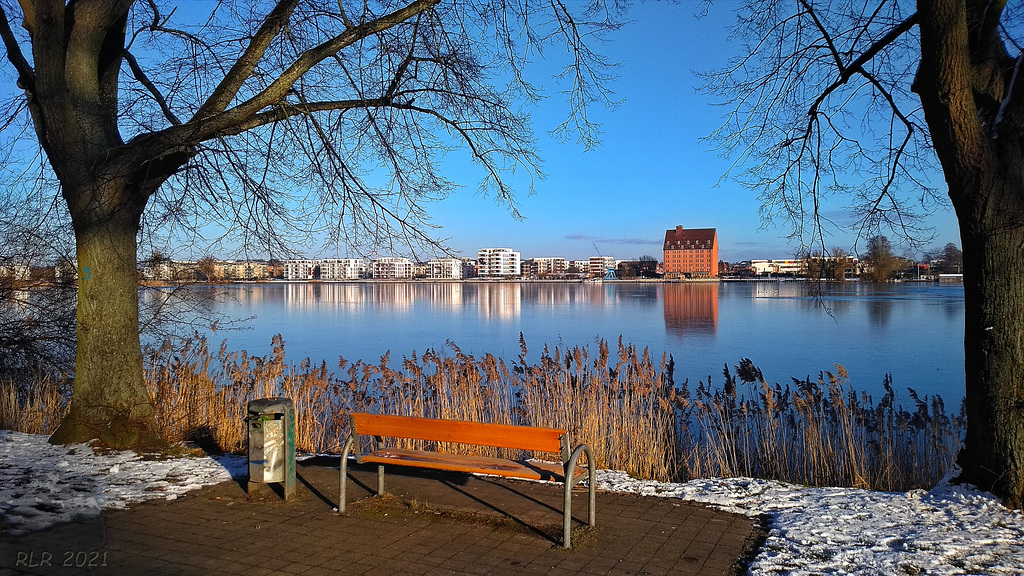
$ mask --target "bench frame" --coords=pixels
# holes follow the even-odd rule
[[[563,547],[571,548],[571,496],[573,487],[587,477],[589,493],[589,526],[596,526],[596,465],[591,448],[585,444],[578,445],[570,453],[567,430],[559,429],[413,417],[351,413],[351,434],[346,441],[341,455],[339,513],[346,512],[348,455],[353,452],[357,463],[376,463],[378,467],[377,495],[384,493],[384,464],[417,467],[477,474],[487,474],[526,479],[558,481],[563,482]],[[398,438],[556,453],[560,453],[561,463],[554,463],[463,455],[427,450],[412,450],[383,447],[383,438]],[[371,452],[362,454],[360,436],[369,436]],[[577,460],[586,454],[587,470],[577,469]]]

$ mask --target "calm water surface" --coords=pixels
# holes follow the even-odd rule
[[[512,362],[519,353],[519,333],[527,340],[530,361],[537,361],[544,345],[590,346],[595,352],[597,339],[630,342],[659,356],[666,350],[676,360],[676,380],[722,382],[722,365],[734,366],[745,356],[761,368],[769,382],[789,383],[791,377],[803,378],[842,363],[849,372],[854,387],[879,397],[885,373],[891,373],[903,404],[908,403],[907,386],[923,395],[941,394],[950,410],[956,408],[963,396],[963,290],[961,285],[922,283],[828,285],[820,299],[809,295],[801,282],[652,284],[612,283],[278,283],[195,288],[227,296],[215,308],[231,317],[254,317],[246,331],[209,334],[214,343],[226,339],[229,347],[258,355],[269,354],[272,335],[283,335],[287,356],[294,361],[307,357],[336,367],[338,357],[375,362],[390,349],[394,366],[405,356],[431,348],[442,351],[450,341],[474,356],[491,353]]]

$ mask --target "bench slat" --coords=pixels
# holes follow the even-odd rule
[[[562,482],[563,486],[563,547],[571,548],[572,502],[572,488],[586,473],[589,477],[589,526],[596,526],[595,465],[593,453],[587,444],[580,444],[569,453],[567,430],[397,416],[351,413],[352,433],[346,441],[341,457],[340,474],[339,512],[345,513],[346,505],[348,455],[355,448],[357,462],[378,464],[377,494],[384,494],[384,465],[394,465]],[[507,448],[560,454],[561,463],[514,460],[473,455],[452,454],[435,451],[380,447],[375,442],[372,454],[360,456],[361,435]],[[577,466],[580,456],[586,456],[586,469]],[[571,480],[565,480],[565,470],[573,469]]]
[[[559,464],[533,461],[519,461],[470,455],[463,455],[414,450],[388,448],[362,457],[363,462],[427,468],[466,473],[488,474],[537,480],[564,481],[563,467]],[[578,476],[586,472],[585,468],[579,467],[576,474]]]
[[[559,429],[497,424],[487,424],[467,421],[428,419],[414,417],[353,413],[352,418],[356,433],[368,435],[487,446],[557,453],[561,453],[561,438],[568,431]]]

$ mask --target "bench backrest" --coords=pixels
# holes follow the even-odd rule
[[[567,434],[566,430],[549,428],[482,423],[456,420],[446,420],[401,416],[351,413],[353,432],[362,435],[403,438],[452,443],[467,444],[556,453],[562,453],[568,444],[563,440]]]

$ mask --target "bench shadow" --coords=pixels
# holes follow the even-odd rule
[[[491,510],[497,513],[502,517],[512,521],[521,527],[549,541],[555,545],[559,545],[561,541],[548,533],[518,517],[510,512],[501,509],[493,504],[471,494],[458,486],[465,486],[468,482],[469,475],[464,473],[465,478],[459,485],[446,481],[442,480],[447,486],[466,497]],[[490,484],[505,488],[509,491],[520,496],[527,500],[534,502],[548,509],[561,514],[561,511],[547,504],[527,495],[501,484],[492,481],[488,481],[478,477],[477,480],[486,481]]]
[[[334,502],[324,494],[310,482],[297,470],[296,473],[296,479],[313,495],[331,508],[337,508]]]
[[[550,504],[518,490],[514,489],[512,485],[504,481],[500,481],[490,478],[479,477],[478,480],[485,482],[491,485],[517,495],[542,507],[552,511],[560,515],[562,514],[562,510]]]
[[[439,483],[484,507],[497,513],[499,517],[509,521],[527,531],[535,534],[556,545],[561,545],[561,522],[558,523],[558,537],[535,526],[514,515],[515,514],[470,493],[464,489],[474,477],[460,472],[396,465],[387,467],[387,476],[421,479]],[[485,482],[490,485],[502,488],[527,500],[554,512],[561,516],[562,510],[534,497],[516,490],[507,485],[483,478],[476,477],[476,481]],[[336,468],[342,463],[338,457],[322,456],[306,460],[310,465],[329,466]],[[349,472],[356,471],[366,472],[373,475],[377,475],[377,464],[358,464],[349,460],[348,467]],[[377,493],[376,486],[370,487],[355,476],[349,473],[348,480],[372,496]]]
[[[399,467],[388,467],[386,475],[392,475],[436,481],[441,480],[454,484],[465,485],[468,481],[467,475],[433,470],[397,466]],[[377,464],[359,464],[351,460],[348,464],[348,480],[371,496],[376,495],[376,486],[364,482],[351,472],[360,472],[375,475],[377,471]],[[340,465],[340,457],[332,456],[316,456],[303,461],[300,465],[304,466],[339,469]],[[339,507],[336,503],[325,496],[320,497],[326,502],[331,502],[332,507]],[[355,500],[350,499],[350,503]]]

